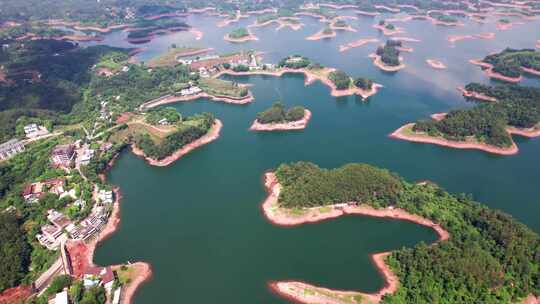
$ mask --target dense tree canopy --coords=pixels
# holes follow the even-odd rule
[[[277,102],[272,105],[272,107],[264,111],[257,114],[257,122],[264,124],[277,123],[286,122],[297,121],[303,118],[304,114],[305,108],[301,106],[296,106],[286,110],[282,102]]]
[[[466,86],[467,90],[480,93],[497,98],[499,102],[485,103],[473,108],[450,111],[442,121],[425,120],[419,121],[412,130],[426,132],[432,136],[443,136],[449,139],[461,141],[471,136],[482,142],[501,147],[509,147],[512,143],[511,136],[504,130],[508,126],[527,128],[533,127],[540,122],[540,89],[532,87],[523,87],[512,85],[489,86],[473,83]]]
[[[0,212],[0,292],[8,288],[13,287],[19,284],[21,279],[25,276],[30,262],[30,248],[27,243],[24,232],[22,230],[15,216],[9,213]]]
[[[349,88],[351,84],[351,80],[352,81],[350,76],[344,72],[339,70],[337,70],[330,73],[328,77],[334,84],[338,90],[344,90]]]
[[[376,51],[376,54],[380,56],[383,63],[389,66],[396,66],[400,65],[400,62],[399,57],[400,53],[398,49],[396,49],[397,44],[391,40],[388,40],[384,46],[379,46]]]

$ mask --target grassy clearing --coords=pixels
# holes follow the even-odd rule
[[[249,91],[244,87],[239,86],[236,82],[226,81],[219,79],[205,78],[207,79],[201,79],[199,84],[202,89],[209,94],[219,96],[224,96],[236,98],[246,97]]]

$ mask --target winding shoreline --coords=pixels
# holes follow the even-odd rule
[[[236,38],[230,37],[230,34],[225,34],[224,38],[222,38],[226,41],[233,43],[242,43],[252,41],[256,41],[260,39],[254,35],[249,28],[247,29],[248,35],[240,38]]]
[[[441,137],[434,137],[424,134],[405,134],[404,132],[409,129],[412,133],[412,128],[416,123],[409,123],[399,128],[388,136],[391,138],[419,143],[428,143],[451,148],[462,149],[473,149],[504,156],[514,155],[518,153],[519,150],[513,139],[511,147],[507,148],[502,148],[482,143],[476,142],[455,141],[446,139]]]
[[[365,90],[357,87],[344,90],[338,90],[332,81],[325,76],[336,69],[331,68],[324,68],[323,75],[316,74],[305,68],[298,69],[283,68],[277,71],[264,71],[264,70],[245,72],[236,72],[229,70],[223,71],[213,76],[215,78],[225,75],[240,76],[263,75],[278,77],[280,77],[288,73],[304,74],[305,78],[304,84],[307,86],[318,80],[320,81],[331,89],[331,96],[336,97],[340,97],[354,95],[359,95],[364,100],[378,93],[378,90],[383,87],[381,84],[373,83],[371,90]]]
[[[301,130],[306,128],[308,123],[312,116],[312,113],[308,109],[304,109],[304,115],[302,119],[295,121],[280,123],[272,123],[266,124],[260,123],[256,119],[252,124],[249,129],[251,131],[280,131],[297,130]]]
[[[194,141],[183,146],[178,150],[171,155],[165,158],[158,160],[151,158],[145,155],[144,151],[138,148],[133,144],[131,145],[132,151],[135,155],[139,156],[145,159],[149,165],[161,167],[167,166],[171,164],[190,152],[211,142],[219,138],[220,134],[223,124],[219,119],[215,119],[214,123],[210,129],[206,134]]]
[[[450,239],[450,235],[444,228],[432,221],[396,208],[376,209],[366,205],[358,205],[346,203],[319,207],[315,207],[302,210],[305,214],[297,215],[291,215],[288,209],[279,206],[278,201],[281,187],[274,172],[267,172],[264,176],[264,185],[268,195],[261,205],[264,216],[273,225],[285,227],[297,226],[309,223],[314,223],[347,215],[370,216],[375,217],[409,221],[424,226],[432,228],[438,235],[438,240],[433,244]],[[358,303],[353,297],[365,298],[375,303],[379,303],[384,295],[395,293],[399,286],[399,279],[384,261],[392,252],[384,252],[371,255],[374,265],[384,278],[385,286],[376,293],[365,293],[354,291],[333,290],[316,286],[300,281],[272,281],[268,283],[269,289],[280,296],[298,303],[322,303],[329,304]]]
[[[360,47],[369,43],[374,43],[379,42],[379,39],[375,38],[364,38],[366,39],[361,39],[347,43],[348,44],[341,45],[339,46],[339,50],[340,52],[344,52],[354,48]]]
[[[513,77],[505,76],[499,73],[493,71],[493,65],[490,64],[482,61],[483,60],[471,59],[469,63],[480,66],[483,70],[486,76],[500,80],[512,83],[518,83],[522,81],[523,77],[523,76],[520,75],[519,77]]]
[[[91,267],[99,267],[93,261],[95,250],[98,245],[113,235],[117,230],[120,223],[120,203],[122,196],[118,187],[114,187],[113,191],[115,195],[115,200],[113,203],[113,209],[104,228],[100,231],[96,237],[87,243],[80,241],[75,241],[71,240],[66,243],[67,250],[72,263],[78,260],[78,271],[74,272],[73,276],[82,276],[85,269]],[[127,267],[134,267],[136,271],[135,279],[126,285],[121,298],[121,304],[129,304],[133,303],[133,299],[137,291],[142,285],[150,280],[153,274],[150,264],[145,262],[130,263]],[[119,269],[122,265],[112,265],[111,268],[115,269]]]
[[[166,98],[155,101],[150,101],[145,103],[140,106],[140,109],[144,110],[154,108],[162,105],[174,103],[179,102],[194,101],[203,98],[207,98],[211,100],[211,101],[222,102],[230,104],[244,105],[253,102],[254,98],[250,91],[245,97],[236,99],[231,97],[219,96],[211,95],[204,92],[193,95],[185,96],[170,96]]]
[[[336,37],[337,33],[332,29],[332,33],[324,33],[325,29],[322,29],[316,33],[309,36],[304,39],[306,40],[313,41],[325,39],[328,39]]]

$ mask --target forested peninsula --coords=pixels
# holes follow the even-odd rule
[[[400,139],[438,144],[459,148],[472,148],[505,155],[517,153],[517,147],[513,141],[511,135],[513,133],[529,137],[540,136],[540,89],[533,87],[525,87],[513,85],[505,85],[489,86],[476,83],[472,83],[465,86],[465,91],[473,96],[483,96],[483,99],[468,97],[470,100],[481,103],[473,108],[454,110],[444,115],[441,119],[421,120],[414,124],[407,125],[394,132],[392,136]],[[486,99],[495,100],[495,102],[482,102]]]
[[[276,179],[270,182],[267,175],[267,186],[271,192],[265,204],[273,200],[275,205],[262,207],[269,218],[301,219],[296,224],[307,222],[312,218],[326,219],[346,214],[370,215],[408,220],[431,226],[439,233],[440,243],[432,245],[422,243],[410,248],[395,250],[383,259],[383,265],[379,265],[387,281],[396,275],[399,282],[387,283],[395,286],[395,290],[390,290],[387,285],[383,293],[371,294],[324,289],[307,284],[285,281],[284,285],[291,288],[272,284],[273,291],[303,303],[308,298],[327,299],[329,303],[361,303],[365,300],[376,300],[382,303],[402,303],[447,301],[455,303],[514,303],[522,301],[529,295],[540,296],[540,254],[540,236],[508,215],[473,201],[467,195],[452,195],[432,183],[413,184],[386,170],[363,164],[348,164],[336,169],[324,169],[307,162],[280,165],[272,175]],[[390,272],[383,271],[387,264],[390,268]],[[376,262],[380,255],[375,255]]]

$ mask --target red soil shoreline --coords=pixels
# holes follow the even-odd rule
[[[321,29],[321,30],[314,34],[305,38],[305,40],[314,41],[319,40],[332,38],[337,36],[336,32],[332,28],[332,33],[325,34],[324,31],[326,29]]]
[[[340,45],[339,50],[340,52],[344,52],[350,50],[350,49],[360,47],[366,44],[370,43],[374,43],[379,42],[379,39],[373,38],[367,38],[365,39],[361,39],[348,43],[344,45]]]
[[[179,102],[194,101],[203,98],[207,98],[211,100],[211,101],[222,102],[230,104],[244,105],[253,102],[254,98],[250,91],[247,96],[238,99],[227,97],[210,95],[204,92],[198,94],[186,96],[171,96],[167,98],[154,102],[155,101],[146,102],[139,107],[142,109],[150,109],[159,106],[172,103]]]
[[[454,44],[456,42],[464,40],[481,39],[489,40],[495,38],[495,33],[490,32],[486,32],[486,33],[475,34],[471,35],[451,35],[447,37],[447,39],[450,43]]]
[[[497,73],[493,71],[493,65],[484,62],[480,60],[471,59],[469,61],[471,64],[481,66],[484,70],[485,68],[484,73],[490,78],[494,78],[500,80],[512,83],[519,83],[523,78],[523,76],[515,77],[510,77]]]
[[[305,109],[303,118],[299,120],[290,122],[280,123],[263,124],[258,122],[258,120],[254,121],[249,129],[251,131],[278,131],[297,130],[301,130],[306,128],[308,123],[311,118],[312,114],[309,110]]]
[[[399,128],[389,135],[390,138],[398,139],[403,140],[420,143],[426,143],[438,145],[451,148],[462,149],[474,149],[479,150],[490,153],[506,156],[513,155],[517,154],[519,149],[516,144],[512,140],[512,146],[509,148],[501,148],[483,143],[454,141],[441,138],[430,137],[430,136],[423,134],[419,135],[415,135],[403,134],[404,129],[408,129],[413,127],[415,123],[409,123]]]
[[[477,92],[471,91],[466,90],[464,87],[458,87],[457,90],[461,92],[464,97],[472,98],[484,101],[492,102],[496,102],[498,101],[496,98],[482,94]]]
[[[374,83],[371,90],[365,90],[358,88],[353,88],[345,90],[338,90],[332,81],[328,79],[325,75],[336,69],[330,68],[325,68],[324,75],[315,74],[306,69],[296,69],[285,68],[272,72],[263,70],[246,72],[236,72],[229,70],[223,71],[213,76],[215,78],[225,74],[229,75],[238,76],[261,75],[280,77],[287,73],[299,73],[304,74],[305,78],[304,84],[307,86],[318,80],[329,87],[330,87],[332,97],[338,97],[354,95],[359,95],[364,100],[376,94],[379,89],[383,87],[381,84]]]
[[[267,220],[274,225],[286,227],[298,226],[308,223],[314,223],[347,215],[369,216],[408,221],[432,228],[439,236],[438,242],[447,240],[451,237],[448,232],[439,225],[427,219],[407,212],[401,209],[375,209],[366,205],[352,205],[347,203],[306,209],[306,213],[299,215],[290,215],[286,209],[282,208],[277,204],[281,188],[276,176],[272,171],[264,174],[264,185],[268,195],[261,205],[263,213]],[[375,303],[379,303],[384,295],[395,293],[399,286],[399,279],[385,262],[385,258],[392,252],[384,252],[371,255],[374,264],[385,280],[385,286],[376,293],[365,293],[354,291],[335,290],[319,287],[300,281],[273,281],[268,284],[269,289],[280,296],[298,303],[319,303],[332,304],[351,303],[348,299],[353,296],[359,296]],[[310,289],[309,293],[303,292]],[[328,296],[330,292],[332,297]]]
[[[185,145],[171,155],[163,159],[159,160],[153,159],[145,155],[143,151],[135,146],[134,144],[131,145],[132,151],[134,154],[143,158],[147,161],[147,163],[153,166],[164,167],[169,165],[181,158],[185,155],[192,151],[209,143],[219,138],[220,134],[223,124],[219,119],[215,119],[215,121],[210,130],[205,135],[194,141],[190,143]]]

